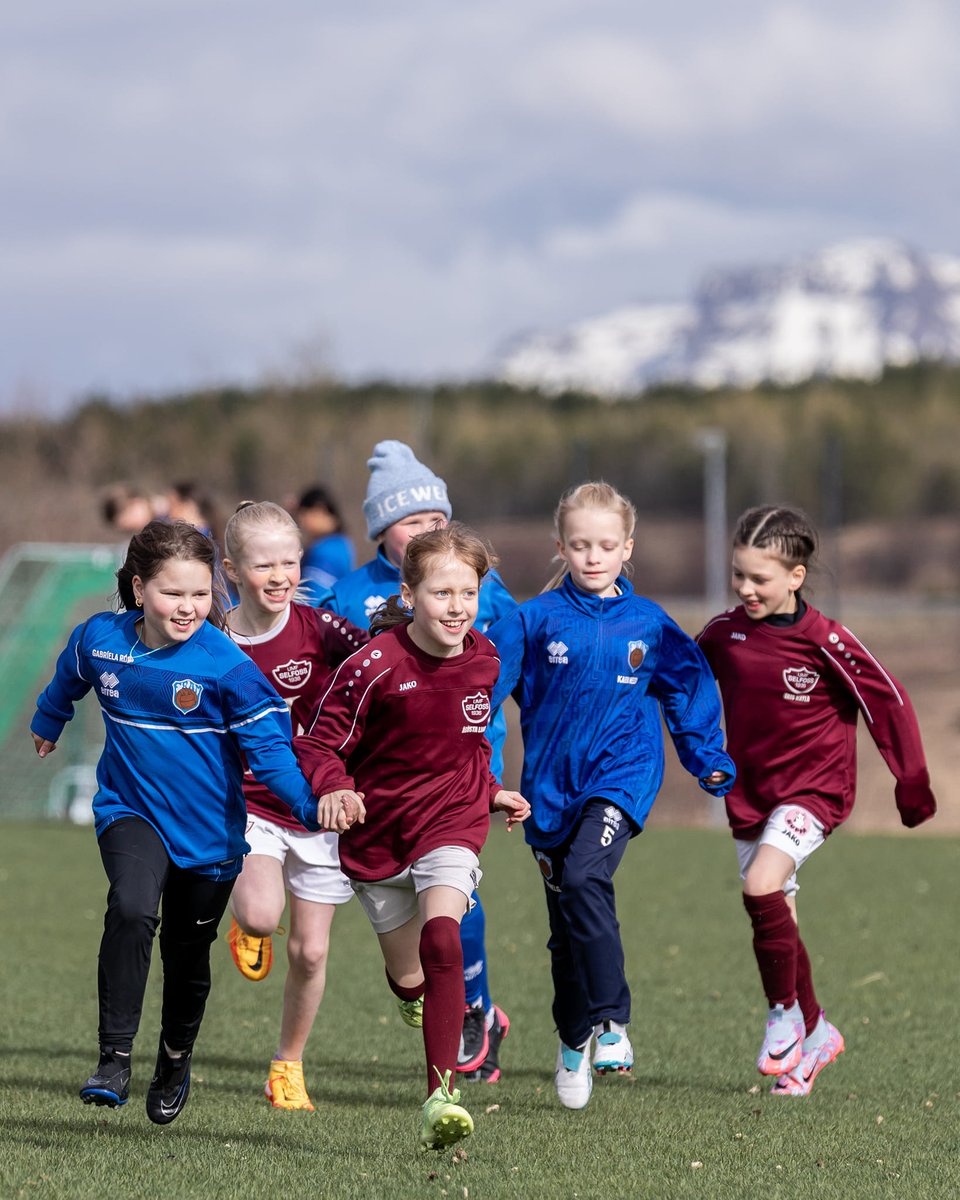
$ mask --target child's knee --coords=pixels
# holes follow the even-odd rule
[[[425,970],[432,968],[456,968],[462,971],[462,953],[459,922],[450,917],[436,917],[427,921],[423,926],[420,937],[420,960]]]

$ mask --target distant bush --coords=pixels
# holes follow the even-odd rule
[[[796,387],[709,391],[663,387],[632,399],[610,402],[575,392],[553,397],[491,381],[420,388],[383,381],[354,386],[323,380],[314,385],[229,388],[137,401],[93,398],[60,420],[17,417],[0,422],[0,465],[4,487],[0,547],[31,538],[103,539],[95,496],[100,487],[122,478],[156,488],[174,479],[197,478],[229,506],[244,497],[282,498],[319,479],[333,488],[350,517],[359,512],[366,484],[366,461],[375,442],[390,437],[408,441],[448,482],[457,515],[469,521],[550,514],[562,489],[586,477],[602,476],[624,489],[650,516],[695,516],[701,511],[703,463],[696,432],[708,427],[723,431],[728,439],[728,495],[731,514],[750,504],[781,498],[804,505],[822,524],[955,513],[960,500],[960,369],[926,364],[888,372],[878,383],[820,380]]]

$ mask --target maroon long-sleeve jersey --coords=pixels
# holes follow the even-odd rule
[[[740,606],[711,620],[697,639],[717,678],[723,700],[728,750],[737,767],[737,780],[725,803],[734,836],[751,840],[760,834],[767,816],[778,805],[795,803],[813,813],[828,833],[849,816],[856,793],[856,724],[861,712],[868,730],[896,780],[896,801],[906,824],[916,823],[935,811],[918,723],[908,696],[901,685],[850,630],[809,606],[793,626],[753,621]]]
[[[295,739],[295,751],[316,796],[348,787],[365,795],[366,819],[340,837],[341,868],[351,877],[370,882],[397,874],[427,852],[445,845],[465,846],[479,853],[488,833],[491,802],[501,785],[490,772],[490,743],[484,735],[491,713],[491,693],[500,669],[494,645],[473,629],[468,633],[461,655],[440,659],[417,648],[404,626],[396,626],[375,637],[368,646],[350,656],[335,672],[308,733]]]
[[[313,719],[321,695],[328,685],[333,669],[369,640],[369,635],[340,616],[322,609],[295,603],[290,605],[284,619],[269,633],[252,637],[231,633],[232,637],[252,659],[285,700],[290,710],[294,734],[301,732]],[[244,777],[244,794],[248,810],[281,826],[302,831],[302,827],[292,815],[290,809],[247,771]]]

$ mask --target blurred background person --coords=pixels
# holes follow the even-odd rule
[[[351,572],[356,564],[355,547],[346,532],[338,504],[328,490],[320,485],[312,485],[302,492],[296,504],[294,515],[302,532],[304,551],[301,566],[302,579],[301,588],[311,596],[330,589],[336,581]]]
[[[167,514],[170,519],[186,521],[213,539],[218,546],[222,547],[223,523],[220,516],[219,507],[210,494],[194,481],[188,480],[172,484],[167,491]]]
[[[168,502],[165,496],[152,495],[145,490],[126,482],[118,482],[109,486],[101,495],[101,511],[104,521],[120,534],[133,535],[140,532],[153,518],[168,516]]]

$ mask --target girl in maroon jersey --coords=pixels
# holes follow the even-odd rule
[[[800,594],[817,546],[817,534],[805,514],[789,507],[767,506],[749,509],[740,517],[734,536],[732,583],[742,605],[713,619],[697,638],[716,676],[723,699],[729,750],[739,775],[725,802],[738,852],[745,907],[752,921],[754,949],[769,1007],[766,1032],[757,1063],[760,1073],[777,1077],[771,1093],[784,1096],[808,1095],[819,1072],[845,1049],[842,1035],[823,1015],[814,990],[809,959],[798,929],[795,899],[798,869],[850,813],[855,797],[857,724],[859,713],[896,780],[895,799],[903,823],[912,828],[936,812],[916,717],[904,689],[847,628],[816,611]]]
[[[414,537],[407,545],[401,570],[401,592],[374,621],[372,643],[351,656],[335,673],[307,736],[295,740],[301,766],[320,796],[319,819],[362,801],[367,814],[340,843],[340,860],[379,938],[389,984],[413,1023],[422,1021],[428,1081],[421,1133],[422,1145],[438,1149],[472,1133],[473,1121],[448,1086],[456,1065],[464,1008],[464,986],[459,924],[481,876],[478,855],[487,835],[491,808],[506,812],[509,826],[528,817],[530,807],[520,794],[504,790],[490,771],[490,745],[484,734],[491,715],[490,696],[500,668],[493,644],[472,628],[477,612],[480,583],[493,561],[481,538],[457,523]]]
[[[248,772],[243,783],[248,815],[246,837],[251,847],[231,897],[233,920],[228,938],[237,968],[250,980],[264,979],[272,964],[272,938],[289,897],[290,927],[287,949],[288,964],[278,1045],[264,1088],[274,1108],[314,1110],[304,1083],[302,1057],[324,990],[331,923],[336,907],[352,898],[352,888],[339,867],[336,833],[308,833],[292,819],[289,810]],[[294,734],[310,721],[332,669],[370,638],[367,632],[324,610],[293,603],[300,579],[301,541],[297,523],[282,507],[269,502],[243,503],[226,525],[224,569],[237,590],[240,602],[228,614],[229,633],[261,669],[290,706]]]

